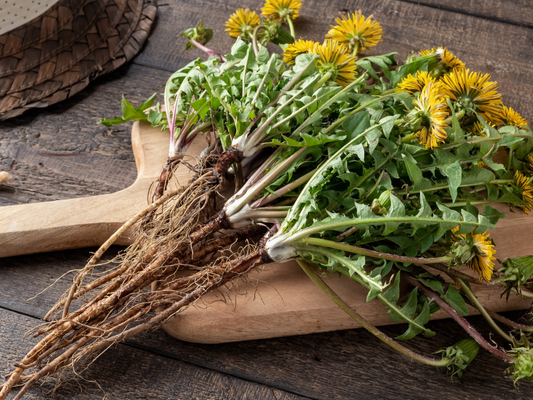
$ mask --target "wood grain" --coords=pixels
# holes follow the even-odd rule
[[[73,273],[84,266],[91,255],[91,251],[96,251],[95,247],[90,249],[76,250],[46,253],[35,256],[30,255],[6,258],[0,260],[0,307],[9,310],[37,318],[42,318],[55,303],[62,293],[66,291],[72,282]],[[103,260],[108,261],[115,256],[121,247],[114,246],[104,255]],[[74,303],[75,308],[81,303]]]
[[[72,369],[67,368],[61,377],[62,381],[53,378],[41,386],[35,386],[25,398],[32,399],[94,399],[98,398],[127,399],[141,398],[146,399],[234,399],[297,400],[303,397],[244,380],[161,356],[125,345],[117,345],[108,350],[86,369],[81,366],[76,367],[77,377],[73,374]],[[18,361],[30,349],[35,340],[23,337],[25,333],[39,325],[39,320],[0,309],[0,318],[3,322],[0,326],[0,372],[3,376],[10,371],[13,363]],[[56,383],[61,383],[54,393],[50,393]]]
[[[434,7],[440,10],[447,10],[460,13],[466,13],[477,17],[530,28],[533,28],[533,9],[529,0],[424,0],[420,1],[416,0],[398,0],[423,6],[427,6]]]
[[[135,339],[135,343],[127,342],[145,349],[218,370],[226,371],[232,375],[266,384],[274,384],[287,391],[318,399],[373,399],[377,398],[394,399],[400,398],[419,399],[478,399],[529,398],[532,384],[526,381],[518,392],[503,372],[508,366],[482,350],[466,373],[465,384],[456,379],[452,382],[444,371],[412,362],[395,352],[391,352],[388,347],[364,330],[359,329],[273,339],[214,345],[193,344],[166,339],[159,331]],[[466,334],[446,321],[433,321],[428,324],[429,328],[437,332],[437,336],[432,338],[420,337],[404,344],[431,357],[437,349],[466,338]],[[488,329],[480,317],[469,317],[470,321],[488,338]],[[388,326],[381,329],[394,338],[405,331],[403,326]]]
[[[48,201],[112,193],[130,186],[135,181],[137,174],[134,158],[131,148],[131,123],[110,128],[95,123],[102,118],[112,118],[121,115],[120,102],[123,94],[136,106],[154,93],[162,91],[170,73],[134,65],[125,67],[97,81],[68,101],[42,110],[32,110],[19,117],[0,123],[0,170],[9,171],[14,181],[8,185],[0,185],[0,206]]]
[[[138,172],[136,180],[131,186],[115,193],[49,202],[10,206],[0,208],[0,258],[18,255],[87,247],[101,245],[127,221],[146,207],[151,185],[157,180],[167,157],[168,141],[168,134],[152,128],[150,124],[145,122],[136,122],[132,128],[132,148]],[[175,182],[179,185],[186,185],[192,174],[183,163],[174,173]],[[189,147],[190,158],[199,155],[205,146],[205,140],[200,138]],[[119,245],[132,244],[134,231],[127,231],[114,242]]]
[[[270,264],[257,271],[251,273],[244,279],[225,286],[218,291],[207,294],[198,303],[170,319],[163,327],[166,332],[177,339],[198,343],[212,344],[323,332],[357,328],[361,327],[324,295],[307,276],[295,262],[283,264]],[[393,323],[387,314],[384,306],[376,299],[366,303],[367,291],[346,277],[329,276],[327,283],[338,295],[374,326],[389,325]],[[532,300],[513,294],[507,302],[500,297],[503,290],[498,286],[480,286],[472,285],[472,289],[479,300],[484,306],[498,312],[512,310],[529,309]],[[432,321],[450,317],[444,311],[440,310],[431,316]],[[470,315],[477,315],[479,311],[470,307]],[[522,253],[530,252],[526,247]],[[464,272],[470,272],[463,267]]]

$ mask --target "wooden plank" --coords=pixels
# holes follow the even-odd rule
[[[54,393],[50,393],[58,381],[56,377],[39,386],[33,387],[25,398],[32,399],[55,399],[59,398],[76,399],[86,399],[105,398],[130,400],[134,398],[153,399],[234,399],[297,400],[303,397],[263,385],[247,381],[165,357],[155,355],[149,352],[124,345],[117,345],[108,350],[86,369],[80,367],[76,367],[76,377],[68,367],[63,374],[61,384]],[[14,362],[18,362],[29,349],[36,340],[23,335],[40,324],[39,320],[14,313],[0,308],[0,372],[3,376],[10,371]]]
[[[371,0],[306,0],[303,4],[300,16],[295,22],[296,36],[307,39],[321,41],[340,10],[361,10],[366,15],[373,14],[382,25],[384,31],[383,42],[378,45],[372,53],[376,54],[398,51],[400,61],[410,52],[433,47],[445,46],[466,63],[468,68],[490,74],[499,83],[505,104],[514,108],[527,119],[533,121],[533,82],[530,78],[533,71],[533,54],[530,47],[533,42],[533,29],[521,27],[446,10],[418,5],[418,1],[408,2],[393,0],[385,0],[378,2]],[[224,31],[226,21],[235,10],[242,7],[260,11],[263,2],[256,0],[186,0],[178,2],[168,2],[168,6],[160,6],[158,16],[158,22],[143,52],[136,58],[134,62],[174,71],[195,58],[204,56],[199,50],[182,51],[186,40],[178,35],[201,20],[215,32],[209,46],[222,53],[228,52],[233,41]],[[469,2],[474,9],[478,3],[484,3],[483,9],[489,9],[494,2]],[[525,10],[523,18],[528,18],[530,11]],[[506,3],[502,3],[501,9],[505,8]]]
[[[126,343],[131,346],[251,381],[280,388],[289,392],[318,399],[340,399],[353,398],[356,393],[363,393],[365,398],[397,398],[400,392],[410,398],[432,398],[428,393],[446,393],[449,398],[528,398],[533,383],[524,382],[521,392],[514,389],[511,381],[502,375],[506,365],[482,351],[465,376],[466,384],[462,385],[458,380],[451,382],[449,377],[441,371],[411,362],[388,348],[363,329],[214,345],[187,343],[172,338],[160,330],[143,334],[133,338]],[[48,291],[31,300],[25,301],[53,283],[55,279],[70,270],[81,267],[89,255],[88,251],[75,250],[44,254],[40,256],[24,256],[2,259],[0,270],[0,306],[41,318],[67,288],[71,280],[68,276],[61,280]],[[430,322],[428,327],[438,333],[434,338],[419,337],[405,344],[429,355],[441,347],[450,345],[468,336],[454,323],[448,320]],[[487,339],[489,329],[480,317],[468,317]],[[405,325],[382,327],[387,334],[394,337],[403,333]],[[511,313],[513,319],[518,319],[520,313]]]
[[[123,68],[107,77],[100,79],[68,101],[42,110],[32,110],[20,117],[4,122],[0,125],[0,170],[10,172],[13,182],[8,186],[0,185],[0,206],[90,196],[118,191],[131,185],[137,176],[131,144],[131,123],[110,128],[95,123],[104,117],[111,118],[121,115],[120,104],[123,93],[135,106],[154,93],[162,91],[169,73],[136,65],[129,68]]]
[[[228,373],[234,376],[276,386],[287,391],[318,399],[385,398],[433,399],[442,398],[448,399],[529,398],[533,384],[525,381],[519,392],[514,388],[512,382],[502,374],[507,365],[482,351],[466,372],[463,385],[457,378],[452,381],[444,371],[416,363],[393,351],[363,329],[291,337],[213,345],[207,345],[176,342],[159,331],[140,336],[127,343],[161,354]],[[437,332],[437,336],[432,338],[417,337],[414,341],[405,342],[407,346],[430,356],[437,350],[465,338],[466,334],[448,321],[433,321],[428,324],[429,328]],[[404,326],[388,326],[381,329],[393,338],[405,332]],[[469,317],[470,321],[488,338],[488,331],[480,317]]]
[[[533,28],[533,8],[529,0],[424,0],[420,1],[416,0],[398,0],[423,6],[435,7],[441,10],[447,10],[460,13],[464,13],[481,18],[484,18],[525,27]]]
[[[46,253],[35,256],[23,256],[0,259],[0,307],[37,318],[43,318],[46,313],[55,303],[62,293],[66,291],[72,282],[72,275],[75,270],[83,267],[93,251],[97,249],[88,249]],[[114,245],[104,256],[103,260],[111,260],[121,248]]]

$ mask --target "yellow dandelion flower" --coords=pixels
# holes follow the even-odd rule
[[[470,245],[470,251],[473,255],[471,259],[465,263],[467,266],[479,274],[479,280],[489,282],[491,279],[494,267],[494,263],[496,250],[493,242],[490,238],[487,232],[480,234],[468,233],[470,234],[456,234],[460,226],[458,225],[457,227],[451,230],[452,234],[452,240],[456,242],[462,240],[463,240]]]
[[[528,121],[526,120],[518,113],[510,107],[503,106],[502,115],[502,119],[504,124],[506,125],[510,125],[519,127],[524,126],[528,126]]]
[[[447,136],[445,129],[447,126],[445,120],[448,114],[446,110],[447,106],[442,96],[438,94],[434,87],[435,83],[431,80],[421,91],[418,99],[413,101],[416,105],[414,109],[419,122],[422,127],[417,133],[420,145],[421,143],[427,148],[433,148],[438,147],[438,142],[444,142]]]
[[[260,21],[259,17],[255,11],[251,11],[247,8],[246,10],[241,8],[236,11],[229,19],[226,23],[226,27],[225,31],[232,37],[246,36],[247,35],[251,37],[254,29],[259,25]]]
[[[421,90],[430,82],[435,80],[429,75],[427,71],[418,71],[414,76],[411,74],[404,78],[402,80],[398,85],[396,90],[397,92],[401,91],[405,91],[411,94],[422,91]],[[434,84],[435,90],[437,85]]]
[[[422,50],[418,53],[422,56],[435,52],[437,55],[441,63],[444,67],[447,73],[454,69],[465,69],[465,64],[445,48],[441,47],[436,48],[438,49],[433,48],[430,50]]]
[[[484,132],[484,128],[480,122],[479,121],[475,121],[472,125],[465,129],[470,133],[470,134],[478,136],[486,137],[486,133]],[[487,123],[487,124],[493,127],[495,127],[494,123],[488,122]]]
[[[485,137],[486,135],[487,134],[483,131],[484,129],[480,122],[479,121],[475,121],[473,125],[468,129],[468,132],[474,135],[479,136]]]
[[[531,183],[531,179],[519,171],[516,171],[513,180],[514,186],[518,187],[519,194],[525,204],[518,207],[520,207],[527,215],[533,208],[533,186]]]
[[[283,58],[284,62],[290,65],[294,65],[296,57],[301,54],[308,53],[312,52],[314,48],[317,43],[313,41],[305,40],[300,39],[300,40],[288,45],[285,49],[283,54]]]
[[[487,121],[497,124],[501,124],[502,107],[501,94],[497,92],[499,85],[495,82],[489,82],[490,75],[472,72],[468,69],[455,69],[450,73],[445,75],[441,78],[442,88],[442,93],[449,98],[469,115],[474,111],[478,113]]]
[[[343,15],[339,18],[335,18],[336,26],[331,25],[329,31],[326,35],[326,38],[333,39],[344,45],[355,55],[376,45],[381,41],[383,31],[381,25],[376,21],[372,21],[373,15],[366,18],[362,15],[361,10],[347,17]]]
[[[473,245],[472,248],[475,254],[473,258],[466,263],[467,266],[477,272],[480,276],[479,280],[489,282],[491,279],[494,267],[494,263],[496,250],[492,241],[486,232],[482,234],[472,234]]]
[[[457,225],[455,228],[451,229],[451,240],[455,242],[465,238],[465,235],[463,234],[457,234],[456,232],[460,229],[460,225]]]
[[[294,0],[266,0],[265,6],[261,10],[263,15],[268,18],[276,20],[278,22],[282,22],[287,21],[290,19],[295,20],[299,15],[299,11],[302,5],[302,1]]]
[[[333,79],[341,86],[345,86],[356,79],[357,72],[356,57],[349,55],[346,47],[334,40],[326,39],[322,45],[316,44],[311,53],[320,56],[317,60],[317,66],[322,73],[331,73]]]
[[[526,156],[526,160],[525,161],[524,166],[526,170],[529,174],[533,173],[533,153],[531,153]]]

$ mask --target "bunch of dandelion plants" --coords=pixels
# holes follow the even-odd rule
[[[154,193],[152,204],[128,222],[115,237],[138,221],[139,236],[120,258],[117,267],[87,284],[84,279],[113,239],[103,246],[76,277],[72,286],[48,314],[53,321],[35,333],[43,338],[16,366],[0,393],[2,400],[16,383],[24,383],[19,399],[37,380],[114,343],[161,324],[209,292],[265,263],[296,260],[312,279],[343,310],[381,340],[412,359],[437,366],[443,366],[460,375],[481,347],[512,364],[509,370],[515,380],[533,378],[528,337],[533,328],[507,320],[480,304],[470,287],[496,280],[507,295],[512,292],[530,295],[533,257],[508,258],[498,272],[494,272],[495,246],[488,233],[504,215],[490,205],[496,201],[527,212],[533,208],[533,135],[521,115],[503,105],[497,86],[488,75],[473,72],[443,47],[413,54],[399,66],[394,54],[370,55],[366,52],[381,40],[381,25],[359,12],[337,19],[322,44],[295,39],[293,21],[302,4],[295,0],[268,0],[261,19],[254,11],[238,9],[226,24],[228,33],[238,39],[225,57],[205,46],[213,33],[201,24],[182,34],[210,56],[209,60],[196,59],[169,77],[164,94],[164,109],[151,98],[136,108],[123,99],[123,118],[102,121],[109,126],[129,120],[144,120],[169,131],[169,157]],[[387,337],[329,289],[310,264],[327,273],[343,274],[368,291],[367,299],[382,302],[393,322],[406,322],[407,330],[395,340]],[[435,334],[425,325],[436,310],[443,309],[462,326],[471,337],[441,351],[442,360],[424,356],[405,348],[400,341]],[[510,352],[491,346],[465,319],[467,304],[477,308],[498,333],[511,344]],[[195,176],[185,185],[173,189],[167,184],[178,162],[190,166]],[[203,135],[207,138],[206,148],[193,166],[183,158],[191,142]],[[222,183],[234,179],[235,193],[221,205],[216,200]],[[270,54],[264,45],[268,42],[280,43],[284,55]],[[69,309],[71,302],[84,296],[88,300],[73,312]],[[464,264],[478,274],[478,278],[457,269]],[[30,374],[26,371],[42,363],[44,367]],[[248,244],[234,253],[235,243]],[[290,36],[281,25],[288,24]]]

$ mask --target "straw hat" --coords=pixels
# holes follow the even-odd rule
[[[66,99],[83,89],[96,77],[112,71],[131,59],[138,53],[147,37],[156,14],[155,0],[0,0],[0,120],[11,118],[35,107],[45,107]]]

